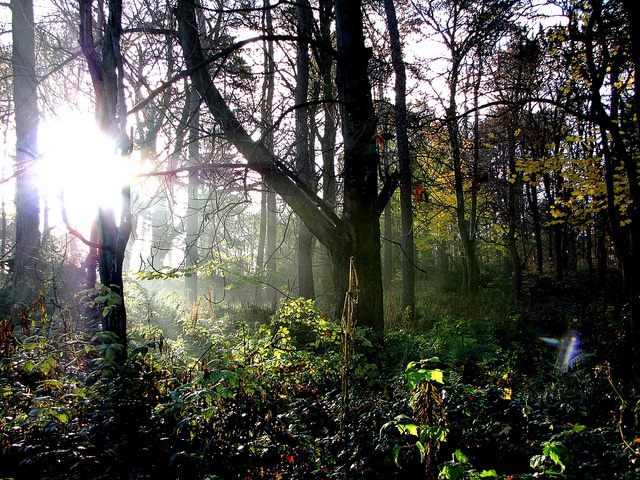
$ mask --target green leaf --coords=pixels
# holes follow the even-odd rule
[[[426,461],[425,460],[426,454],[426,450],[422,442],[418,441],[417,440],[416,445],[420,451],[421,461],[422,462]]]
[[[54,379],[48,379],[43,381],[41,385],[52,390],[57,390],[61,389],[64,385],[61,381]]]
[[[424,369],[420,369],[418,370],[410,371],[407,375],[407,382],[409,391],[414,391],[422,381],[433,381],[444,385],[444,374],[443,370],[437,369],[432,369],[428,370]]]
[[[402,448],[402,446],[400,445],[395,445],[393,449],[393,455],[394,461],[396,465],[398,468],[402,468],[399,462],[399,455]]]
[[[408,371],[413,370],[418,363],[418,362],[413,361],[408,363],[406,368],[405,371],[406,372],[410,372]]]
[[[543,455],[533,455],[530,460],[530,467],[537,470],[542,467],[545,461],[545,456]]]
[[[54,371],[57,366],[57,361],[55,358],[51,357],[47,357],[41,361],[37,366],[37,369],[45,375],[49,375],[52,371]]]
[[[564,472],[565,466],[561,460],[560,457],[566,453],[566,449],[562,443],[557,441],[551,441],[553,442],[548,442],[543,445],[543,455],[549,458],[557,465],[561,467],[561,471]]]
[[[498,478],[498,475],[495,469],[490,469],[492,470],[484,470],[478,474],[478,477],[481,478],[490,478],[488,477],[494,478]]]
[[[407,433],[414,436],[418,436],[418,426],[414,424],[398,424],[397,427],[401,434],[402,433]]]
[[[460,449],[456,449],[455,454],[456,461],[460,463],[468,463],[468,458]]]
[[[461,466],[443,465],[440,473],[442,478],[449,480],[456,480],[464,478],[464,470]]]
[[[575,424],[573,427],[573,432],[575,433],[579,433],[587,429],[588,428],[584,425],[580,424]]]
[[[69,421],[70,417],[68,413],[64,411],[60,410],[60,411],[53,409],[51,409],[46,412],[50,415],[55,418],[62,423],[66,423]]]
[[[420,439],[424,440],[428,439],[440,442],[445,442],[447,438],[449,431],[448,427],[440,426],[430,426],[426,425],[422,430],[420,435]]]
[[[441,384],[444,384],[444,373],[442,370],[438,369],[434,369],[432,370],[428,370],[427,372],[429,376],[429,381],[434,381]]]

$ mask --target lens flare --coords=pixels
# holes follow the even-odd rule
[[[542,336],[538,337],[543,341],[558,348],[557,367],[562,371],[567,371],[573,366],[580,353],[580,338],[577,331],[572,330],[567,333],[564,338],[558,339]]]

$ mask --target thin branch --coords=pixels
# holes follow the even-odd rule
[[[381,235],[381,239],[399,247],[402,253],[412,265],[414,268],[423,273],[427,274],[430,273],[426,271],[417,265],[407,254],[400,243],[382,236]]]
[[[61,197],[61,213],[62,219],[68,231],[86,245],[91,248],[108,251],[115,254],[115,250],[111,247],[97,242],[94,242],[86,238],[84,235],[71,225],[68,219],[64,197]]]
[[[248,38],[237,42],[223,49],[219,52],[206,58],[192,67],[178,73],[164,82],[158,87],[150,92],[147,97],[136,104],[128,111],[127,115],[135,114],[144,108],[157,96],[178,81],[187,77],[216,61],[227,57],[236,51],[251,43],[269,40],[282,41],[297,41],[312,44],[326,48],[326,44],[312,39],[304,39],[294,35],[260,35],[260,36]],[[332,48],[328,50],[333,54],[335,53]]]

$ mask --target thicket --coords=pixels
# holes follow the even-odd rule
[[[625,479],[640,478],[637,392],[633,381],[623,376],[624,354],[618,347],[621,311],[596,294],[585,297],[585,284],[575,280],[559,282],[539,278],[528,285],[525,301],[515,306],[498,290],[483,289],[474,299],[463,295],[454,288],[424,287],[414,323],[399,314],[391,319],[382,339],[363,329],[355,329],[352,342],[344,342],[344,325],[329,318],[310,300],[286,300],[274,312],[250,305],[239,308],[202,304],[191,309],[177,294],[149,296],[134,284],[129,286],[130,336],[126,362],[121,360],[120,345],[104,332],[90,338],[64,319],[64,312],[40,302],[23,318],[21,331],[13,331],[9,320],[2,323],[0,351],[0,477],[52,479],[142,478],[215,479],[465,478],[526,478]],[[582,346],[569,357],[561,337],[568,331],[581,332]],[[559,346],[542,340],[553,334],[560,337]]]

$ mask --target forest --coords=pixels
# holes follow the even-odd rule
[[[634,0],[7,0],[0,3],[0,121],[3,144],[0,171],[0,479],[515,479],[546,478],[599,480],[640,478],[640,92],[635,82],[640,63],[640,12]]]

